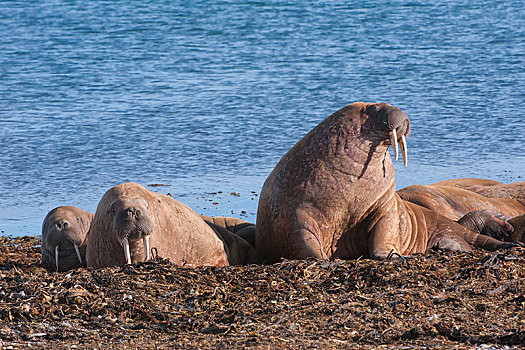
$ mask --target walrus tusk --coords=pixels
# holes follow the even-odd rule
[[[55,248],[55,255],[56,269],[58,272],[58,259],[59,255],[58,250],[59,246],[57,245]]]
[[[74,243],[74,247],[78,258],[81,265],[83,263],[79,250],[79,249],[76,243]]]
[[[390,139],[394,152],[396,162],[398,159],[398,148],[397,133],[395,128],[391,131],[390,135]]]
[[[404,135],[402,135],[401,138],[400,146],[402,154],[404,165],[406,168],[407,166],[407,150],[406,139]]]
[[[125,257],[126,261],[126,264],[131,264],[131,258],[130,253],[129,242],[127,238],[124,238],[122,243],[124,248]]]
[[[149,235],[147,235],[143,237],[144,258],[145,262],[146,261],[150,259],[150,252]]]

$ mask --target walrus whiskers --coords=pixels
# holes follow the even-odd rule
[[[144,260],[146,261],[150,259],[150,247],[149,240],[150,236],[148,235],[147,235],[143,237],[143,242],[144,256]]]
[[[74,242],[74,247],[78,258],[81,265],[83,263],[81,255],[77,244],[75,243]]]
[[[398,147],[397,132],[395,128],[390,132],[390,138],[393,150],[394,150],[395,159],[397,162],[398,158]]]
[[[131,258],[130,253],[129,242],[127,238],[124,238],[122,243],[124,250],[126,262],[126,264],[131,264]]]

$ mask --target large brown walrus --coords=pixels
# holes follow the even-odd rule
[[[404,255],[423,252],[434,246],[457,250],[471,250],[472,246],[495,250],[505,245],[495,239],[472,232],[457,223],[418,205],[403,200],[395,193],[394,172],[388,149],[392,144],[396,155],[398,141],[406,164],[407,151],[405,138],[410,128],[409,118],[399,108],[383,103],[354,103],[343,108],[327,118],[296,144],[280,161],[265,182],[260,196],[256,226],[256,248],[272,263],[282,258],[297,259],[310,257],[351,259],[360,257],[385,258],[394,253]]]
[[[85,255],[88,232],[94,215],[77,207],[71,206],[60,206],[50,211],[43,220],[41,241],[42,257],[42,264],[48,271],[65,271],[86,265]]]
[[[125,183],[113,187],[105,193],[98,205],[89,235],[87,250],[87,266],[92,267],[100,267],[121,265],[150,259],[152,250],[161,257],[170,259],[173,263],[187,267],[208,265],[213,266],[223,266],[259,262],[261,259],[254,249],[245,241],[228,230],[219,226],[213,228],[188,206],[168,196],[150,191],[136,183]]]

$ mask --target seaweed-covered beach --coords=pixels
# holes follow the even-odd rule
[[[161,259],[129,266],[99,269],[80,269],[64,273],[49,273],[39,266],[40,256],[39,237],[0,238],[0,317],[1,347],[16,349],[39,348],[119,349],[132,348],[185,348],[189,349],[246,348],[262,349],[347,348],[428,348],[493,349],[518,348],[525,344],[525,250],[520,248],[496,252],[455,253],[434,251],[425,256],[412,256],[403,261],[379,261],[364,259],[349,261],[286,261],[268,266],[181,268]]]

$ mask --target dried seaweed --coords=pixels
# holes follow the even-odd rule
[[[525,342],[525,250],[518,248],[509,251],[491,252],[455,253],[439,251],[409,257],[405,260],[377,261],[364,259],[349,261],[321,261],[317,260],[287,261],[268,266],[181,268],[161,259],[140,264],[104,269],[80,269],[64,273],[49,273],[39,266],[40,252],[38,237],[7,238],[0,237],[0,347],[25,348],[239,348],[407,348],[473,348],[488,344],[500,349],[506,346],[522,346]]]

